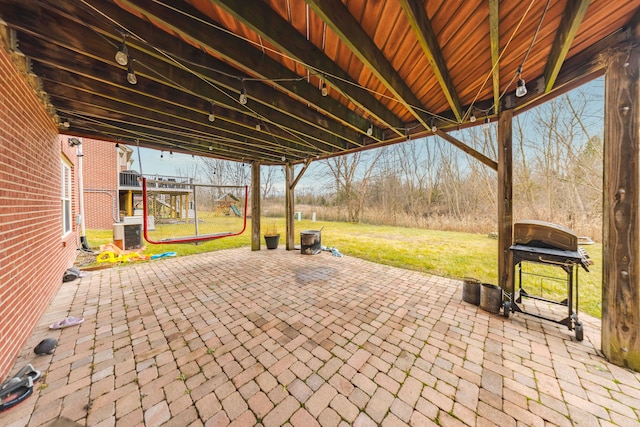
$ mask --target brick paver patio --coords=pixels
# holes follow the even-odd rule
[[[30,399],[0,415],[0,426],[46,426],[63,417],[88,426],[225,426],[402,426],[551,425],[636,426],[640,417],[640,375],[608,363],[599,354],[599,322],[580,314],[585,324],[585,340],[578,343],[567,327],[521,314],[507,319],[461,301],[461,282],[326,253],[310,257],[283,250],[253,252],[244,248],[94,271],[76,282],[64,283],[15,364],[13,372],[30,362],[44,374]],[[31,349],[46,336],[58,339],[58,346],[52,356],[35,356]],[[48,325],[69,315],[85,317],[84,324],[50,332]]]

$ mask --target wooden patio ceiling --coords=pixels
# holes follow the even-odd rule
[[[10,30],[5,41],[25,55],[31,71],[40,78],[42,93],[59,119],[61,133],[111,140],[158,149],[242,161],[259,161],[267,164],[296,163],[402,141],[451,130],[493,119],[501,109],[521,110],[603,72],[599,54],[609,48],[625,49],[638,42],[629,30],[640,20],[640,0],[427,0],[134,0],[0,0],[0,16]],[[118,65],[114,56],[124,40],[128,53],[128,64]],[[517,81],[523,79],[529,92],[524,97],[515,97]],[[128,66],[135,72],[136,84],[127,82]],[[239,101],[246,94],[247,103]]]

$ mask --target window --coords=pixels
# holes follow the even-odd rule
[[[62,215],[62,226],[63,236],[64,236],[71,232],[72,226],[72,191],[71,168],[63,159],[61,165],[61,173],[62,189],[61,193]]]

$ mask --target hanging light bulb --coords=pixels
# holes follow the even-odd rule
[[[516,97],[523,97],[527,94],[527,90],[524,79],[520,78],[517,82],[517,86],[516,91],[515,93]]]
[[[482,127],[484,130],[488,130],[490,127],[490,120],[488,116],[485,119],[484,123],[483,123]]]
[[[433,118],[431,121],[431,130],[434,134],[437,130],[437,126],[435,125],[435,121]]]
[[[246,89],[244,85],[244,80],[242,80],[242,88],[239,97],[239,102],[242,106],[243,105],[247,104],[248,99],[247,98]]]
[[[370,124],[366,132],[368,136],[372,136],[373,134],[373,124]]]
[[[325,81],[322,81],[321,90],[321,94],[324,98],[325,97],[328,95],[328,89]]]
[[[161,150],[161,153],[160,158],[163,159],[164,155],[163,157],[163,153]]]
[[[62,126],[67,129],[70,127],[70,122],[68,120],[64,120],[62,123]]]
[[[208,120],[211,122],[215,121],[215,117],[214,104],[215,106],[214,102],[211,102],[211,112],[208,117]]]
[[[475,115],[472,114],[470,117],[470,122],[472,123],[476,122],[476,118]]]
[[[115,59],[118,64],[123,66],[127,65],[129,59],[128,56],[128,49],[126,45],[125,38],[124,34],[123,36],[123,40],[119,47],[119,48],[115,55]]]
[[[284,154],[281,158],[282,162],[285,162],[286,160],[286,158]]]
[[[131,59],[129,59],[129,63],[127,75],[127,81],[132,85],[138,84],[137,83],[137,77],[135,73]]]
[[[173,153],[170,149],[169,153],[171,157],[173,154]]]
[[[209,151],[212,151],[214,147],[213,146],[211,143],[208,148],[209,148]]]
[[[261,126],[260,123],[257,123],[255,127],[256,130],[259,131],[261,130]]]
[[[515,93],[516,97],[522,97],[526,95],[527,93],[527,89],[525,84],[525,80],[522,77],[522,67],[521,65],[518,69],[517,73],[519,77],[518,81],[517,82],[516,92]]]

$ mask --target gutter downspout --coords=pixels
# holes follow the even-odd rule
[[[85,223],[84,204],[83,173],[83,161],[82,142],[82,138],[78,138],[79,142],[77,146],[78,170],[78,182],[80,221],[81,230],[80,239],[80,243],[83,250],[90,250],[87,240],[86,236]]]

